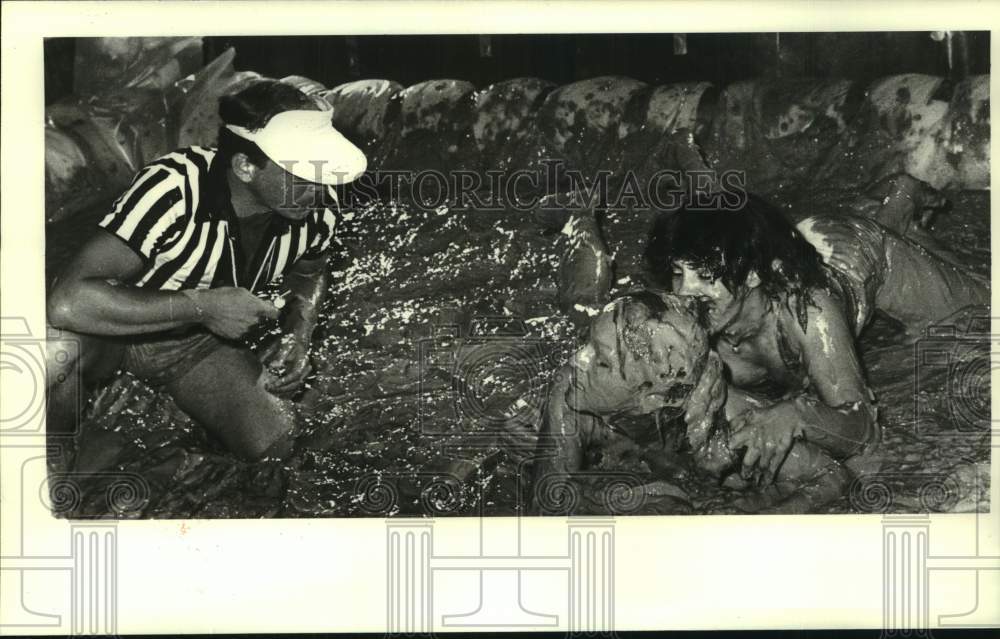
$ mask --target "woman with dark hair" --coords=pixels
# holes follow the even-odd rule
[[[298,424],[293,406],[284,401],[300,389],[310,369],[309,346],[326,290],[326,258],[340,211],[328,187],[353,180],[367,168],[363,154],[333,129],[329,115],[296,88],[274,81],[263,81],[220,101],[221,126],[217,148],[194,146],[176,150],[144,166],[99,224],[101,230],[85,243],[56,280],[48,300],[48,322],[58,330],[50,340],[47,363],[49,428],[72,427],[80,404],[78,380],[96,381],[121,366],[156,388],[163,388],[189,416],[216,435],[229,450],[248,459],[288,455]],[[282,337],[256,356],[241,339],[262,320],[282,318]],[[270,283],[282,283],[284,305],[270,301],[262,292]]]
[[[810,217],[793,226],[777,209],[752,196],[740,210],[684,210],[661,217],[655,225],[646,254],[651,270],[678,294],[699,297],[708,305],[707,319],[714,352],[718,355],[693,394],[686,416],[693,446],[707,445],[713,414],[723,407],[734,431],[728,443],[732,451],[744,447],[743,475],[756,471],[764,480],[773,478],[795,440],[813,441],[840,460],[857,454],[879,439],[874,398],[867,385],[854,341],[877,310],[902,324],[911,335],[969,305],[989,304],[989,284],[866,217]]]
[[[533,462],[535,511],[541,514],[565,514],[569,501],[579,508],[574,514],[674,514],[692,511],[688,494],[671,482],[685,477],[684,463],[677,456],[677,440],[665,430],[688,409],[712,356],[701,304],[694,298],[650,291],[636,291],[614,299],[593,318],[585,341],[553,379],[538,430],[537,455]],[[775,477],[774,485],[759,494],[745,494],[731,504],[740,512],[811,512],[842,495],[851,474],[815,442],[795,441]],[[638,457],[648,467],[650,482],[635,485],[631,493],[642,508],[631,512],[611,508],[616,483],[620,490],[622,474],[593,473],[587,462],[602,458],[598,451],[614,447],[628,438],[638,447]],[[696,463],[703,469],[719,475],[737,464],[723,419],[715,432],[688,432]],[[655,436],[646,422],[620,421],[621,416],[654,414]]]

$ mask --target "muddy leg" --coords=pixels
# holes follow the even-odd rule
[[[950,262],[908,237],[903,237],[870,219],[856,216],[818,216],[801,221],[796,227],[820,253],[824,262],[835,271],[846,284],[848,293],[856,305],[857,316],[852,319],[856,335],[866,325],[875,310],[879,310],[903,325],[911,335],[916,335],[929,324],[948,317],[968,305],[989,305],[989,282]]]
[[[955,254],[941,243],[929,230],[932,221],[936,214],[946,212],[951,205],[943,195],[928,184],[906,174],[894,175],[882,181],[868,191],[868,195],[881,203],[874,216],[879,223],[903,237],[910,239],[940,258],[952,264],[961,264]]]
[[[291,454],[294,436],[298,431],[297,417],[293,406],[266,391],[260,381],[262,368],[254,355],[245,349],[223,345],[196,365],[180,379],[170,383],[166,388],[181,409],[222,440],[231,451],[248,459],[258,459],[264,457],[285,457]]]
[[[589,325],[590,316],[585,309],[599,309],[607,303],[610,291],[612,263],[599,229],[595,213],[591,208],[573,211],[561,234],[567,237],[567,247],[562,258],[559,270],[559,305],[580,327]]]
[[[956,311],[972,305],[988,305],[990,301],[989,283],[961,268],[931,253],[908,238],[902,238],[887,232],[884,242],[887,265],[882,284],[875,295],[875,306],[903,324],[910,335],[917,335],[928,325],[953,315]]]
[[[875,214],[876,221],[904,236],[908,229],[914,226],[927,227],[934,212],[944,210],[948,207],[948,200],[929,185],[907,174],[897,174],[884,179],[867,189],[867,196],[881,203]]]

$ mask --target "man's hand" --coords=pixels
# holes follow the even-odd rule
[[[697,448],[705,443],[711,434],[715,414],[722,408],[726,400],[726,385],[723,375],[723,364],[717,353],[711,351],[706,366],[697,382],[695,387],[686,403],[685,421],[687,425],[688,440],[693,448]]]
[[[796,439],[802,437],[803,431],[799,417],[792,402],[786,401],[764,408],[751,408],[732,419],[731,423],[735,431],[730,438],[729,447],[735,451],[746,446],[746,451],[743,457],[742,475],[747,478],[756,471],[765,484],[771,483]]]
[[[200,323],[219,336],[229,339],[238,339],[265,319],[276,319],[280,313],[273,303],[258,298],[244,288],[228,287],[210,289],[185,290],[183,292],[193,303],[198,314]]]
[[[312,371],[308,347],[293,335],[284,335],[281,339],[273,342],[259,355],[264,368],[263,380],[265,389],[277,396],[288,396],[297,391],[302,385],[305,379]]]

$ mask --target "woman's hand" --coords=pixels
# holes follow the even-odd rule
[[[309,347],[293,335],[285,335],[273,342],[260,354],[260,360],[264,367],[263,380],[265,389],[277,396],[289,396],[298,390],[312,370],[309,354]]]
[[[688,439],[692,447],[696,449],[707,442],[711,433],[714,416],[726,402],[726,385],[723,375],[723,365],[720,357],[714,351],[710,351],[706,366],[697,382],[695,387],[687,401],[685,416]]]
[[[734,451],[746,446],[746,451],[743,457],[742,475],[747,478],[756,471],[765,484],[771,483],[795,441],[803,436],[802,424],[793,402],[785,401],[766,407],[749,409],[730,420],[734,430],[728,446]]]

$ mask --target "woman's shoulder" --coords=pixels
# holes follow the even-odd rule
[[[847,313],[847,303],[842,292],[833,286],[828,287],[814,287],[806,291],[789,294],[784,305],[784,312],[779,313],[777,319],[783,332],[787,335],[803,339],[812,332],[828,325],[830,320],[843,321]]]

